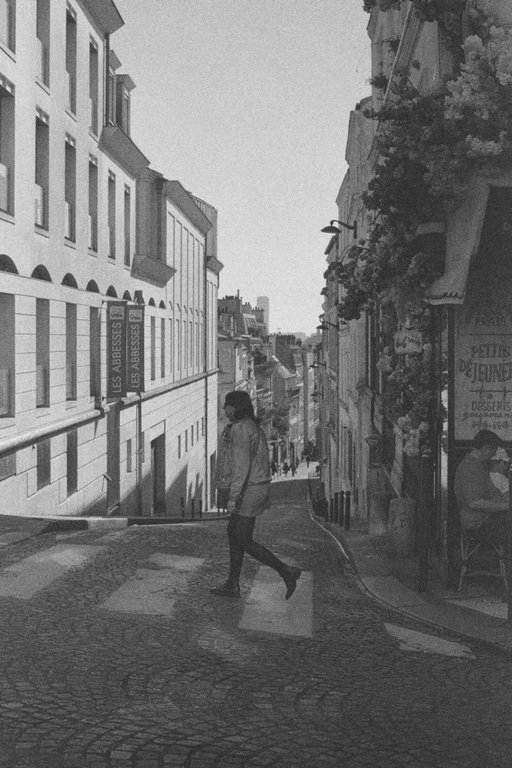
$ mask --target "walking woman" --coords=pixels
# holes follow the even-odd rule
[[[287,600],[292,596],[301,573],[301,569],[285,564],[264,546],[252,539],[256,517],[264,512],[269,503],[271,475],[266,437],[255,416],[251,400],[247,392],[233,391],[226,395],[224,409],[229,422],[221,435],[217,471],[217,484],[219,488],[229,488],[228,511],[230,515],[227,529],[230,555],[230,569],[227,581],[210,592],[216,595],[230,597],[240,597],[239,579],[245,552],[277,571],[284,580]]]

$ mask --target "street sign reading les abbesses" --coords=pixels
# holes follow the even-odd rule
[[[127,306],[127,392],[140,392],[144,391],[144,306],[133,307]]]
[[[112,398],[124,397],[129,392],[144,392],[144,306],[130,306],[123,302],[109,302],[107,306],[107,397]]]
[[[126,385],[126,312],[127,308],[125,302],[108,302],[107,307],[107,398],[119,398],[125,396],[127,392]]]

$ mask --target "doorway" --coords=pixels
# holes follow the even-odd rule
[[[152,493],[151,514],[157,516],[165,515],[165,434],[163,434],[151,441],[151,463],[152,485]]]

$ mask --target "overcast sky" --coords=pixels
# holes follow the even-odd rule
[[[115,0],[125,24],[110,40],[113,49],[137,87],[132,94],[132,138],[150,160],[152,167],[219,209],[219,258],[225,266],[220,276],[220,297],[239,292],[245,301],[255,304],[257,296],[266,295],[270,298],[270,331],[313,333],[321,310],[325,250],[330,237],[318,231],[337,215],[335,199],[347,167],[344,159],[349,112],[370,90],[370,46],[366,31],[368,16],[362,9],[362,0]]]

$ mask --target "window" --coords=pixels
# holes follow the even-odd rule
[[[75,140],[66,133],[65,150],[65,238],[73,242],[75,241],[76,191],[76,147]]]
[[[88,246],[91,251],[97,252],[98,248],[98,160],[94,155],[89,155],[89,231]]]
[[[156,318],[151,316],[150,321],[150,336],[151,374],[151,380],[154,381],[156,377]]]
[[[98,105],[99,83],[99,59],[97,43],[90,39],[89,50],[89,89],[90,111],[90,129],[93,134],[98,135]]]
[[[0,42],[13,51],[15,50],[15,13],[16,7],[15,0],[0,0]]]
[[[194,356],[193,354],[194,348],[193,325],[192,321],[189,322],[189,365],[192,370],[194,362]]]
[[[37,298],[36,301],[36,408],[49,407],[50,403],[49,370],[50,364],[50,313],[49,300]]]
[[[76,97],[77,49],[77,21],[74,12],[68,7],[66,13],[66,73],[68,84],[67,92],[68,94],[68,101],[67,105],[70,111],[74,114],[76,113]]]
[[[182,439],[180,434],[178,437],[178,459],[181,459],[182,453]]]
[[[165,335],[166,337],[165,328],[165,319],[161,318],[161,358],[160,362],[161,364],[161,368],[160,372],[161,378],[165,378],[165,356],[166,352],[165,345]]]
[[[71,401],[76,399],[77,393],[77,308],[75,304],[66,303],[66,332],[65,349],[66,371],[66,400]]]
[[[50,484],[51,483],[51,441],[48,439],[37,443],[37,491]]]
[[[0,411],[0,417],[14,416],[15,375],[15,297],[11,294],[0,293]]]
[[[131,260],[131,192],[130,187],[126,185],[124,192],[124,263],[126,266],[130,266]]]
[[[131,473],[133,470],[133,456],[132,439],[128,439],[126,445],[126,469],[127,473]]]
[[[176,360],[178,372],[180,369],[180,356],[181,352],[180,335],[180,322],[177,318],[175,322],[176,326],[176,345],[175,343],[176,351]]]
[[[174,371],[174,364],[173,353],[174,349],[173,340],[173,321],[171,318],[169,321],[169,367],[170,375],[173,375]]]
[[[182,357],[183,369],[185,370],[187,366],[187,348],[188,350],[187,341],[187,321],[183,319],[182,323],[183,329],[182,350],[181,348],[182,353]]]
[[[45,85],[49,86],[49,63],[50,41],[50,0],[37,0],[36,5],[36,36],[37,76]]]
[[[111,126],[115,124],[115,110],[116,106],[115,93],[115,70],[110,63],[108,75],[107,89],[108,107],[107,114],[108,122]]]
[[[68,497],[77,491],[78,483],[78,434],[77,430],[71,430],[67,432],[67,495]]]
[[[133,87],[133,83],[128,75],[118,75],[116,78],[116,105],[117,125],[130,137],[131,122],[130,91]]]
[[[185,452],[189,451],[188,450],[188,430],[185,430]]]
[[[9,213],[14,213],[13,181],[14,177],[14,117],[15,113],[14,92],[14,85],[0,75],[0,210]]]
[[[116,254],[116,175],[109,171],[108,186],[108,257],[115,260]]]
[[[49,118],[42,110],[36,109],[36,127],[35,136],[36,140],[35,155],[35,183],[34,194],[35,202],[34,221],[36,226],[48,230],[49,173]]]
[[[101,338],[100,311],[100,307],[90,307],[90,326],[89,341],[90,363],[90,396],[98,398],[101,394],[101,367],[100,363],[101,357]]]
[[[190,429],[190,438],[191,446],[195,445],[194,444],[194,426],[192,425]]]
[[[201,422],[201,433],[203,437],[205,434],[205,419],[206,418],[202,417]]]

